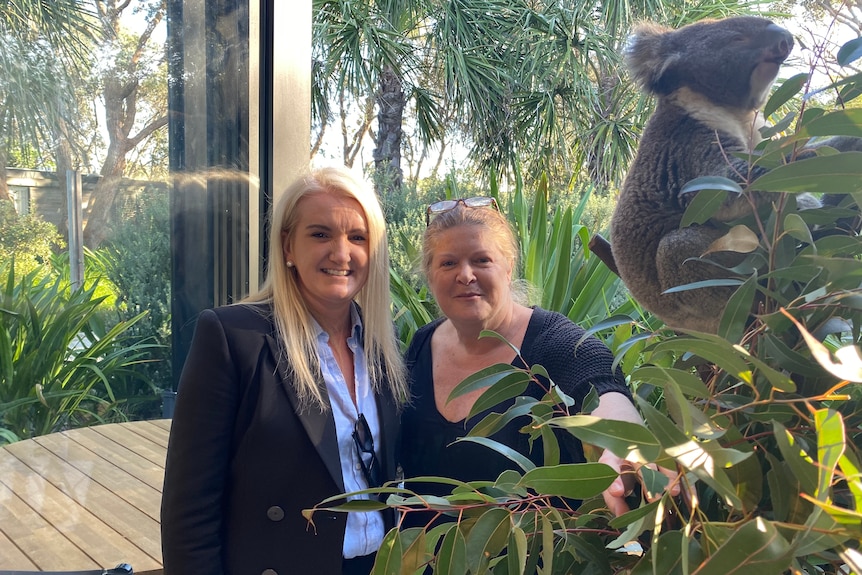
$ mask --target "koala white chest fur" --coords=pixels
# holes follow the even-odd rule
[[[762,141],[760,130],[766,123],[762,116],[757,109],[730,109],[715,105],[706,97],[684,87],[679,89],[669,96],[670,100],[684,110],[686,114],[716,131],[722,131],[737,139],[741,145],[748,150],[753,150],[756,145]]]

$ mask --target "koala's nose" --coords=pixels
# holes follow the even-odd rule
[[[765,33],[770,39],[772,43],[772,50],[777,58],[783,60],[787,58],[792,50],[794,43],[793,35],[785,29],[773,23],[766,28]]]

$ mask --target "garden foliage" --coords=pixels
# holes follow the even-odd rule
[[[105,275],[116,288],[116,311],[119,321],[128,321],[144,311],[146,316],[132,324],[127,334],[143,342],[158,344],[151,349],[150,361],[137,367],[143,375],[160,389],[170,389],[173,383],[171,373],[171,320],[170,211],[168,193],[162,186],[151,186],[137,194],[125,197],[118,219],[122,223],[111,231],[103,248],[96,253],[103,267]],[[158,409],[157,402],[153,402],[149,409]],[[158,415],[152,411],[141,415]]]
[[[22,276],[47,264],[55,248],[64,246],[64,242],[54,225],[33,214],[22,215],[17,213],[12,201],[0,201],[0,265],[9,263],[15,259],[17,273]]]
[[[566,412],[572,401],[550,382],[543,400],[520,398],[506,412],[489,415],[461,440],[478,442],[509,456],[516,468],[489,482],[462,483],[445,478],[420,478],[452,486],[451,495],[433,498],[410,490],[411,482],[379,488],[385,502],[325,500],[317,508],[364,511],[393,507],[404,513],[428,508],[458,520],[428,529],[391,530],[385,537],[373,573],[421,573],[429,565],[436,574],[697,574],[862,573],[862,468],[859,461],[862,444],[862,358],[859,351],[862,316],[862,238],[857,234],[862,196],[862,153],[821,149],[816,157],[788,162],[810,138],[833,135],[862,136],[862,109],[817,110],[807,100],[798,113],[776,121],[777,127],[751,160],[774,169],[742,189],[728,180],[706,179],[690,184],[697,193],[683,226],[707,220],[724,195],[753,189],[777,192],[774,204],[737,225],[715,248],[748,254],[743,264],[728,270],[722,284],[738,286],[722,318],[720,334],[678,333],[645,323],[633,308],[593,324],[589,332],[606,338],[635,393],[644,425],[590,417],[597,398],[589,396],[577,415]],[[515,214],[527,256],[525,274],[541,287],[550,307],[570,313],[579,295],[609,289],[599,279],[570,290],[573,274],[590,261],[565,263],[564,252],[581,230],[565,213],[555,215],[547,235],[537,232],[545,217],[539,193],[531,222],[516,201]],[[560,466],[554,432],[562,427],[587,444],[610,450],[640,465],[639,493],[629,513],[613,518],[600,497],[617,473],[599,462]],[[469,377],[452,394],[487,388],[474,407],[474,413],[522,393],[529,380],[545,373],[540,365],[524,371],[502,363]],[[515,416],[525,422],[522,431],[544,445],[545,463],[539,467],[487,437]],[[839,205],[799,211],[792,195],[803,192],[839,194]],[[773,112],[799,92],[805,79],[790,78],[766,106]],[[832,88],[846,104],[860,94],[862,74],[839,81]],[[668,481],[654,466],[678,470],[683,495],[674,497],[664,491]],[[838,56],[843,65],[862,55],[862,40],[849,43]],[[694,284],[674,289],[700,289]]]
[[[0,373],[0,444],[75,427],[126,419],[128,389],[147,387],[136,369],[139,364],[147,361],[154,345],[129,341],[125,333],[146,314],[140,314],[107,328],[100,307],[103,297],[96,297],[97,282],[89,282],[74,291],[61,276],[51,275],[39,276],[36,271],[16,279],[14,264],[0,266]]]

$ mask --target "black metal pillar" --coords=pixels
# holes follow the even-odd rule
[[[168,0],[169,111],[170,164],[173,181],[171,200],[172,316],[173,345],[172,354],[174,390],[188,350],[198,314],[204,309],[241,299],[248,292],[249,200],[257,202],[259,198],[249,198],[249,0]]]

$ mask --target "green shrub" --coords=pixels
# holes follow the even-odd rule
[[[588,198],[578,222],[587,228],[595,232],[603,233],[609,229],[610,221],[616,202],[615,198],[609,194],[589,193]]]
[[[13,265],[0,266],[0,274],[5,278],[0,293],[0,442],[8,442],[71,428],[125,419],[129,400],[125,393],[130,381],[154,392],[136,371],[136,366],[146,359],[153,346],[129,341],[126,337],[127,330],[142,318],[141,314],[107,329],[100,315],[101,298],[94,297],[95,284],[70,291],[68,283],[57,277],[48,276],[38,279],[36,270],[17,282]]]
[[[171,286],[170,253],[170,211],[167,191],[160,188],[148,188],[138,195],[128,198],[121,212],[122,222],[112,233],[96,257],[104,268],[105,275],[116,288],[116,308],[119,321],[127,321],[143,312],[147,315],[130,327],[128,335],[142,342],[157,344],[151,351],[150,361],[138,367],[144,376],[160,388],[165,389],[171,387],[171,312],[170,308]]]
[[[622,285],[619,279],[588,247],[591,233],[586,226],[578,223],[590,196],[582,197],[579,205],[572,207],[560,202],[549,215],[547,181],[542,179],[531,206],[520,185],[516,186],[510,200],[501,202],[517,233],[521,250],[521,275],[539,296],[535,303],[546,309],[560,312],[578,324],[587,327],[613,313],[632,313],[633,305],[627,297],[617,297]],[[490,188],[499,197],[494,180]]]
[[[35,214],[19,215],[10,201],[0,201],[0,265],[8,264],[14,260],[16,272],[22,276],[40,268],[48,263],[54,250],[64,246],[64,242],[54,225],[43,220]]]

